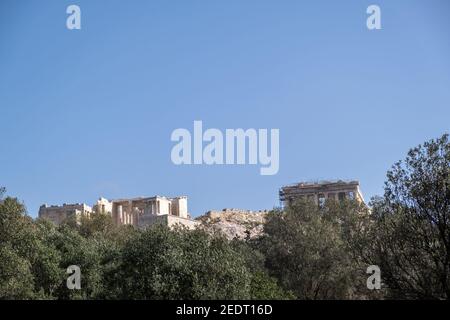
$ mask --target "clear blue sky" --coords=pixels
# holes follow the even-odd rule
[[[48,1],[1,0],[0,6],[0,185],[25,202],[31,215],[36,216],[39,205],[84,202],[91,204],[100,196],[111,198],[146,195],[188,195],[190,211],[195,217],[207,210],[224,208],[265,209],[278,205],[278,188],[284,184],[313,179],[359,179],[366,198],[382,193],[386,170],[396,161],[403,158],[409,148],[450,130],[450,2],[446,0],[344,1],[181,0],[177,1]],[[280,128],[280,170],[276,176],[259,176],[259,166],[174,166],[170,160],[171,132],[178,127],[192,129],[193,120],[202,120],[206,128]],[[382,9],[382,31],[369,31],[366,27],[366,7],[377,3]],[[66,30],[66,6],[78,4],[82,12],[82,30]]]

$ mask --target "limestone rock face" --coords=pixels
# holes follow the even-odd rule
[[[221,211],[209,211],[205,214],[195,219],[201,223],[201,227],[206,230],[211,232],[218,231],[222,232],[228,239],[238,238],[241,239],[258,237],[263,232],[263,226],[265,222],[265,218],[268,212],[267,210],[261,211],[255,211],[235,209],[224,209]]]

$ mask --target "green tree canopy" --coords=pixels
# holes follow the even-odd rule
[[[261,247],[266,257],[266,263],[271,275],[280,280],[282,287],[293,291],[299,299],[339,299],[354,298],[357,291],[355,287],[364,284],[361,280],[360,276],[365,270],[358,269],[352,257],[346,234],[354,232],[351,228],[357,225],[351,218],[355,218],[357,210],[365,210],[356,201],[341,203],[334,201],[328,201],[324,207],[319,207],[316,203],[306,200],[300,200],[281,210],[276,210],[270,213],[264,228],[264,235],[261,241]],[[355,211],[351,216],[351,209]]]
[[[392,298],[450,299],[450,146],[447,133],[440,138],[429,141],[410,150],[405,160],[397,162],[388,173],[384,197],[373,200],[373,219],[372,230],[369,236],[372,243],[371,254],[372,262],[380,266],[385,283],[389,287]]]

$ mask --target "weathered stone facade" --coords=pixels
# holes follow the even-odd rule
[[[187,206],[187,197],[184,196],[172,198],[157,196],[153,197],[141,197],[137,198],[109,200],[101,198],[94,204],[93,209],[85,204],[54,206],[49,207],[45,205],[41,206],[39,213],[39,217],[48,219],[56,224],[60,224],[72,214],[76,214],[78,221],[82,214],[88,217],[92,214],[102,213],[111,215],[113,222],[117,225],[132,225],[139,228],[144,228],[155,223],[162,223],[171,227],[178,223],[192,229],[199,223],[190,218]]]
[[[181,221],[190,220],[187,208],[187,197],[182,197],[170,198],[158,196],[152,197],[144,197],[128,199],[119,199],[111,201],[111,215],[115,223],[119,225],[124,224],[130,224],[137,227],[144,227],[148,225],[147,221],[150,221],[153,216],[165,216],[163,215],[178,217],[185,220],[179,220]]]
[[[345,199],[356,199],[357,201],[364,202],[364,199],[360,191],[359,185],[359,181],[347,181],[340,180],[336,181],[305,182],[303,182],[282,187],[279,192],[280,200],[283,206],[287,206],[294,201],[300,199],[308,199],[313,201],[319,205],[322,205],[326,199],[342,200]]]
[[[65,220],[73,216],[78,223],[83,215],[84,216],[89,217],[93,212],[92,208],[85,204],[78,203],[76,204],[64,204],[61,206],[49,206],[46,204],[42,205],[39,210],[39,217],[47,219],[57,224],[61,224]]]
[[[187,218],[184,218],[177,216],[165,214],[159,215],[155,215],[151,214],[142,216],[139,224],[139,228],[144,228],[156,224],[161,224],[166,225],[172,228],[178,225],[186,227],[189,229],[195,229],[199,225],[198,221]]]

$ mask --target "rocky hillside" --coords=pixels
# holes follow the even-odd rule
[[[210,211],[195,220],[202,222],[202,227],[210,231],[218,230],[225,234],[228,239],[238,238],[240,239],[244,239],[248,237],[253,238],[258,236],[262,233],[266,215],[267,215],[268,211],[256,211],[233,209],[224,209],[221,211]]]

